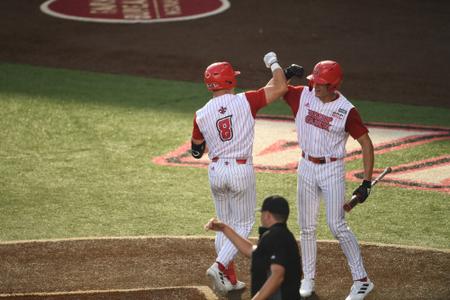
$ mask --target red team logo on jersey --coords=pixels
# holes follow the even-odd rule
[[[218,111],[219,113],[224,114],[225,114],[225,113],[227,110],[227,108],[222,106],[221,107]]]
[[[308,114],[305,118],[305,122],[319,128],[324,130],[329,131],[329,127],[331,126],[331,122],[333,118],[320,113],[312,110],[308,110]]]
[[[219,119],[216,123],[216,126],[218,130],[220,139],[225,142],[226,141],[230,141],[233,137],[232,123],[231,121],[232,115]]]

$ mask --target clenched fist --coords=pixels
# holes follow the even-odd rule
[[[276,53],[272,52],[268,52],[264,57],[264,61],[267,68],[270,68],[273,64],[278,62]]]
[[[220,221],[219,220],[215,218],[211,218],[208,222],[209,223],[205,224],[204,229],[206,230],[221,231],[225,228],[225,224]]]
[[[371,185],[371,181],[365,180],[364,179],[362,183],[352,194],[357,196],[360,203],[362,203],[366,200],[370,193]]]
[[[284,69],[285,76],[287,80],[288,80],[295,76],[299,78],[303,77],[304,73],[304,69],[303,67],[296,64],[291,64],[291,65]]]

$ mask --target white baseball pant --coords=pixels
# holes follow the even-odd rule
[[[353,280],[357,280],[367,276],[364,266],[358,243],[355,236],[347,225],[345,219],[345,214],[343,207],[345,200],[345,165],[343,160],[339,160],[322,164],[317,164],[302,158],[299,163],[298,172],[297,198],[298,210],[298,218],[301,231],[301,249],[304,278],[315,278],[317,249],[316,236],[317,221],[320,202],[320,193],[323,196],[326,207],[326,220],[332,234],[339,242],[350,268]]]
[[[248,160],[246,164],[238,164],[235,159],[220,159],[216,162],[211,162],[208,171],[211,190],[215,205],[216,213],[218,218],[230,226],[240,235],[244,237],[248,237],[251,231],[255,221],[256,195],[256,188],[255,175],[253,165]],[[217,256],[216,260],[226,266],[233,260],[238,251],[223,233],[216,231],[215,246]]]

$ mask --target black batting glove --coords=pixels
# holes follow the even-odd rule
[[[286,79],[288,80],[295,76],[299,78],[303,77],[304,73],[304,69],[303,67],[296,64],[291,64],[291,65],[285,68],[284,71]]]
[[[358,198],[360,203],[362,203],[366,200],[370,193],[371,185],[371,181],[367,180],[363,180],[362,184],[353,192],[353,195],[356,195]]]

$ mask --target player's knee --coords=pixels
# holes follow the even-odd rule
[[[314,239],[316,236],[316,228],[312,226],[308,227],[302,228],[301,233],[301,238],[306,240],[309,239]]]
[[[330,230],[330,231],[335,238],[338,238],[342,236],[343,234],[347,229],[347,225],[343,222],[329,222],[327,223]]]

